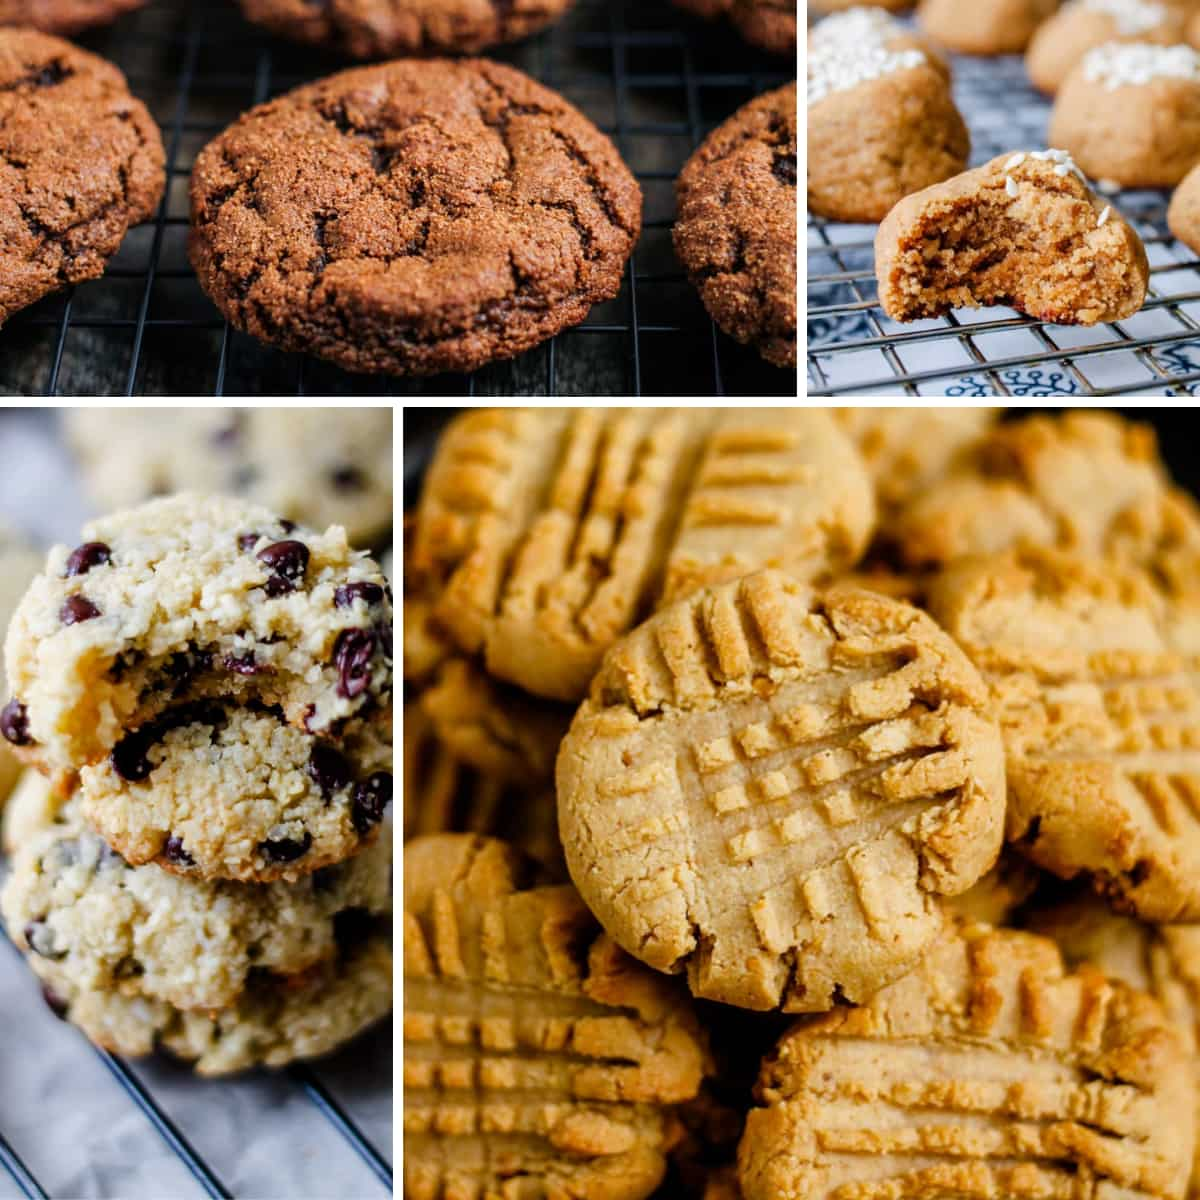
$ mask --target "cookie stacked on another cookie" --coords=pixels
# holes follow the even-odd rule
[[[340,526],[318,534],[248,502],[184,493],[91,522],[78,548],[55,547],[19,605],[5,646],[13,697],[0,715],[0,730],[18,755],[44,772],[46,792],[23,784],[22,817],[5,828],[16,857],[2,900],[6,923],[57,1007],[99,1044],[134,1055],[161,1044],[210,1074],[324,1054],[390,1008],[390,843],[379,831],[391,796],[391,593],[377,564],[351,549]]]

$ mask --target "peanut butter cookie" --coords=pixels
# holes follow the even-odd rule
[[[960,53],[985,56],[1019,53],[1025,50],[1038,27],[1055,13],[1059,0],[972,0],[967,5],[958,0],[921,0],[918,10],[920,28],[937,43]]]

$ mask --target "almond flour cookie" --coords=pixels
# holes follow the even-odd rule
[[[412,375],[472,370],[494,360],[511,358],[585,318],[593,303],[615,297],[641,224],[641,191],[611,142],[566,100],[514,69],[483,60],[405,60],[339,73],[248,111],[199,153],[192,175],[190,257],[203,288],[232,325],[282,349],[309,352],[350,370]]]
[[[793,55],[797,44],[797,6],[789,0],[673,0],[677,5],[704,19],[714,19],[721,16],[728,17],[747,42],[771,53]]]
[[[921,29],[937,43],[960,53],[989,56],[1024,52],[1039,25],[1054,14],[1060,0],[970,0],[969,4],[958,0],[921,0],[918,9],[918,19]]]
[[[53,34],[72,35],[90,27],[107,24],[125,13],[141,7],[147,0],[0,0],[0,26],[22,26]]]
[[[825,411],[810,409],[558,409],[475,411],[456,419],[443,435],[425,481],[406,570],[416,592],[434,596],[431,615],[464,652],[483,655],[489,673],[538,695],[572,702],[583,696],[607,647],[655,607],[702,585],[775,565],[805,579],[843,569],[857,561],[870,535],[874,515],[871,488],[862,460]]]
[[[1162,635],[1153,592],[1141,573],[1056,552],[1031,549],[951,566],[930,592],[930,610],[981,670],[991,687],[993,710],[1004,734],[1008,784],[1007,839],[1036,864],[1064,879],[1083,874],[1115,904],[1150,921],[1200,921],[1200,696],[1180,655],[1171,652]]]
[[[1188,172],[1173,194],[1168,208],[1167,221],[1171,233],[1180,241],[1195,252],[1200,254],[1200,165]]]
[[[359,58],[394,58],[412,54],[474,54],[490,46],[524,38],[557,20],[570,5],[570,0],[523,0],[505,5],[488,0],[436,0],[435,4],[416,0],[327,0],[316,6],[304,0],[238,0],[245,17],[278,35]]]
[[[856,7],[878,8],[892,12],[902,12],[914,7],[915,0],[808,0],[808,9],[810,13],[832,13]]]
[[[1069,150],[1084,171],[1130,188],[1170,187],[1179,183],[1200,158],[1200,53],[1183,44],[1166,47],[1137,42],[1107,44],[1089,52],[1067,78],[1058,95],[1049,126],[1050,141]]]
[[[1185,41],[1186,11],[1180,6],[1158,0],[1071,0],[1039,27],[1030,44],[1026,57],[1026,68],[1031,82],[1040,90],[1051,95],[1057,92],[1073,69],[1090,51],[1107,43],[1130,41],[1171,46]]]
[[[108,755],[122,738],[190,701],[219,699],[239,705],[257,702],[281,709],[290,725],[319,737],[333,738],[348,719],[360,717],[386,725],[391,693],[391,607],[386,581],[374,561],[350,549],[339,526],[320,534],[282,520],[266,509],[240,500],[183,493],[87,524],[78,547],[55,546],[25,595],[10,626],[5,651],[12,699],[0,714],[0,731],[23,758],[54,774],[69,774]]]
[[[833,220],[879,222],[903,197],[956,175],[966,167],[971,143],[966,126],[952,98],[945,63],[878,10],[858,9],[822,20],[810,37],[807,71],[808,136],[808,209],[813,213]]]
[[[69,798],[63,796],[51,786],[50,781],[34,769],[24,769],[12,790],[0,816],[0,850],[7,855],[14,855],[22,845],[38,833],[54,824]]]
[[[74,801],[60,812],[57,823],[31,837],[20,847],[0,899],[5,922],[20,949],[54,963],[55,978],[68,980],[73,991],[97,991],[160,1000],[183,1009],[218,1009],[236,1004],[252,972],[268,972],[275,976],[295,976],[338,954],[338,932],[390,913],[391,844],[383,840],[362,855],[294,884],[277,883],[260,886],[183,880],[151,866],[133,867],[83,824]]]
[[[6,629],[23,593],[41,565],[41,556],[14,531],[0,521],[0,630]],[[0,740],[0,810],[4,807],[5,800],[16,785],[23,767],[6,742]],[[4,687],[0,683],[0,704],[8,699]]]
[[[999,853],[1005,789],[1000,733],[986,712],[987,689],[964,655],[922,612],[873,592],[837,588],[822,594],[778,572],[765,571],[702,591],[663,610],[611,648],[560,750],[557,773],[560,830],[570,873],[586,902],[619,945],[660,971],[686,971],[694,995],[757,1010],[825,1011],[841,998],[857,1003],[909,969],[944,928],[939,896],[963,893],[991,867]]]
[[[130,95],[123,75],[112,65],[62,40],[29,30],[0,28],[0,326],[15,312],[64,287],[100,276],[130,227],[151,217],[164,189],[164,153],[159,130],[144,106]]]
[[[793,83],[752,100],[710,134],[687,161],[676,183],[677,219],[673,229],[674,248],[711,317],[724,332],[741,343],[754,345],[768,362],[780,367],[796,366],[796,91]]]
[[[390,528],[392,517],[392,412],[386,408],[293,408],[289,407],[136,409],[104,408],[64,409],[64,430],[80,465],[88,495],[103,512],[127,508],[159,495],[188,490],[243,496],[295,522],[322,529],[334,524],[344,526],[353,546],[371,544]]]
[[[1080,1195],[1182,1200],[1191,1166],[1195,1102],[1193,1071],[1179,1035],[1154,999],[1086,967],[1068,974],[1053,942],[1029,934],[975,927],[939,942],[911,973],[856,1009],[842,1008],[793,1029],[763,1066],[758,1087],[760,1107],[751,1111],[739,1153],[739,1173],[746,1200],[828,1200],[847,1196],[967,1197],[983,1200]]]
[[[687,996],[625,956],[598,928],[572,887],[533,887],[528,862],[500,842],[463,834],[414,840],[405,848],[404,1193],[408,1200],[437,1200],[450,1196],[501,1196],[518,1176],[524,1195],[639,1200],[649,1196],[662,1178],[671,1132],[671,1105],[695,1096],[708,1059]]]

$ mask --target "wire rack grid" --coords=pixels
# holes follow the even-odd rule
[[[156,0],[108,29],[80,40],[121,67],[162,127],[167,154],[168,190],[154,219],[131,232],[102,280],[88,282],[15,315],[0,335],[0,392],[28,395],[487,395],[796,394],[796,373],[771,367],[715,329],[675,259],[670,243],[674,177],[704,134],[754,95],[794,78],[792,62],[747,48],[727,29],[694,20],[664,0],[578,0],[558,25],[520,44],[490,52],[558,90],[614,139],[645,194],[644,230],[615,300],[595,306],[583,324],[514,359],[467,374],[403,380],[349,374],[307,356],[277,352],[230,328],[203,294],[186,259],[188,177],[199,149],[250,105],[353,64],[273,38],[243,21],[234,3]]]
[[[1159,191],[1113,191],[1113,202],[1143,237],[1151,267],[1150,289],[1144,308],[1131,319],[1085,328],[1049,325],[1003,309],[959,310],[941,318],[900,325],[884,316],[877,301],[873,246],[875,227],[832,222],[809,215],[807,295],[809,395],[883,394],[958,397],[1014,396],[1018,397],[1160,395],[1195,395],[1200,384],[1200,258],[1170,235],[1165,220],[1169,194]],[[1030,87],[1020,56],[984,59],[953,56],[955,98],[972,134],[972,166],[1007,152],[1045,147],[1051,104]]]

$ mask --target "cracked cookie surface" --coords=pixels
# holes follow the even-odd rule
[[[797,153],[795,83],[753,99],[708,136],[684,166],[676,185],[678,217],[673,231],[675,251],[712,318],[723,331],[741,343],[754,345],[768,362],[780,367],[796,366],[796,258],[797,248],[796,183]]]
[[[712,19],[723,15],[732,22],[746,41],[762,49],[779,54],[791,54],[796,50],[797,28],[796,6],[788,0],[674,0],[679,6],[704,19]]]
[[[20,26],[53,34],[70,35],[91,27],[109,23],[125,13],[142,7],[148,0],[0,0],[0,26]]]
[[[0,323],[46,295],[81,281],[100,277],[130,227],[151,217],[164,188],[164,153],[159,130],[142,103],[129,94],[123,75],[112,65],[57,38],[29,30],[0,28]]]
[[[233,325],[284,349],[308,351],[351,370],[421,375],[476,367],[521,353],[584,317],[594,303],[615,296],[641,223],[641,191],[610,141],[563,98],[509,67],[482,60],[405,60],[351,70],[290,93],[248,112],[202,151],[193,170],[190,257],[205,290]]]

